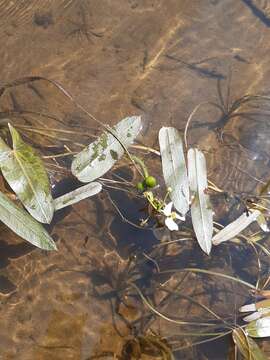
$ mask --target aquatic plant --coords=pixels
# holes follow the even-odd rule
[[[126,117],[113,126],[104,125],[74,100],[72,96],[58,84],[53,81],[37,77],[17,80],[0,88],[0,96],[8,88],[35,81],[48,81],[55,86],[82,111],[104,129],[102,134],[80,151],[72,151],[66,146],[62,152],[45,157],[54,159],[58,158],[73,157],[69,171],[78,179],[78,188],[53,200],[47,169],[41,156],[33,147],[26,143],[25,133],[30,132],[56,139],[49,131],[65,135],[64,141],[74,134],[74,130],[54,129],[16,124],[8,117],[3,124],[0,141],[0,167],[3,177],[10,188],[5,186],[0,193],[0,220],[18,235],[36,246],[46,250],[55,250],[56,246],[53,239],[40,223],[51,223],[54,213],[59,210],[95,195],[104,189],[112,188],[130,193],[132,198],[140,198],[146,203],[146,216],[137,224],[129,223],[137,227],[160,228],[166,226],[169,231],[176,232],[188,227],[189,216],[193,226],[179,241],[197,239],[199,245],[206,254],[210,254],[212,247],[226,241],[235,241],[243,239],[255,247],[259,247],[267,254],[267,249],[256,241],[246,237],[241,233],[252,223],[257,221],[262,231],[269,231],[266,220],[269,205],[268,192],[269,184],[259,196],[245,199],[246,208],[242,215],[220,230],[220,224],[214,223],[212,206],[210,202],[210,193],[224,193],[207,178],[206,157],[201,149],[187,146],[187,132],[194,110],[188,120],[184,134],[174,127],[162,127],[158,133],[159,149],[133,144],[142,129],[142,120],[140,116]],[[255,311],[252,315],[246,319],[250,324],[242,326],[228,324],[205,305],[204,310],[226,325],[220,330],[220,324],[207,322],[195,323],[171,318],[155,307],[137,284],[136,265],[133,272],[126,271],[128,276],[112,290],[119,292],[119,302],[123,298],[122,293],[128,294],[132,293],[139,297],[150,313],[175,324],[207,327],[207,331],[193,332],[190,336],[209,337],[206,341],[231,334],[237,347],[245,358],[265,359],[252,337],[269,336],[270,325],[269,320],[269,298],[263,303],[258,302],[250,306],[243,306],[239,311]],[[164,339],[145,332],[128,340],[122,355],[128,348],[141,354],[154,349],[163,359],[174,359],[170,347]],[[120,161],[126,168],[131,167],[136,171],[136,177],[132,182],[121,179],[115,180],[102,177],[118,166]],[[255,291],[259,289],[245,281],[232,276],[193,267],[186,267],[180,272],[204,274],[218,277],[244,285]],[[156,155],[162,169],[162,174],[152,174],[140,154],[141,150],[148,151]],[[154,257],[162,247],[169,244],[161,242],[160,247],[147,254],[143,254],[144,260],[151,261],[158,273],[160,268]],[[247,96],[234,103],[233,110],[226,115],[232,116],[242,102],[261,99],[256,96]],[[179,269],[160,272],[168,275],[178,273]],[[12,141],[12,147],[8,146],[10,134]],[[111,199],[122,218],[125,218]],[[213,326],[213,331],[209,331],[208,326]]]

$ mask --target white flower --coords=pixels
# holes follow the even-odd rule
[[[173,203],[171,202],[167,204],[161,212],[166,217],[165,221],[165,225],[167,226],[170,231],[177,231],[178,229],[178,225],[175,221],[175,219],[178,219],[184,221],[185,219],[185,217],[180,216],[178,213],[174,212],[172,212],[172,209]]]

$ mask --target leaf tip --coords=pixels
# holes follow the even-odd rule
[[[54,241],[51,239],[52,240],[48,243],[46,248],[44,248],[44,250],[53,251],[58,251],[58,249]]]
[[[256,311],[256,306],[253,302],[252,304],[248,304],[241,307],[239,309],[240,312],[245,312]]]

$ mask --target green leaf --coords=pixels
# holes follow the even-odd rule
[[[102,185],[97,182],[93,182],[86,185],[82,186],[77,189],[57,198],[54,200],[55,210],[58,210],[76,203],[88,197],[94,196],[102,190]]]
[[[232,334],[233,340],[238,349],[243,356],[245,360],[267,360],[266,356],[258,346],[255,341],[247,336],[242,329],[238,328],[233,330]]]
[[[185,158],[184,156],[182,139],[178,130],[172,127],[162,127],[159,132],[159,141],[162,164],[163,175],[167,188],[171,188],[170,196],[176,210],[183,215],[187,213],[189,209],[189,189],[187,172]]]
[[[258,210],[253,210],[248,216],[245,211],[241,216],[231,223],[229,224],[220,231],[213,237],[212,241],[214,245],[217,245],[221,243],[234,238],[235,237],[246,228],[253,222],[257,220],[257,219],[261,214],[262,213]]]
[[[13,150],[9,148],[0,137],[0,166],[4,177],[13,191],[14,191],[25,207],[34,218],[43,223],[50,223],[53,216],[54,210],[49,181],[47,173],[43,163],[32,147],[24,143],[17,131],[9,124],[9,127],[13,142]]]
[[[115,163],[118,160],[122,157],[125,151],[124,147],[126,148],[131,145],[141,130],[142,126],[142,121],[140,116],[135,116],[131,117],[126,117],[110,130],[116,135],[114,136],[108,132],[104,132],[96,141],[92,143],[75,156],[72,163],[71,170],[74,176],[75,176],[82,182],[90,182],[105,174]],[[123,145],[120,144],[119,140],[120,140]]]
[[[270,317],[268,316],[267,316],[251,322],[245,328],[248,335],[252,337],[258,338],[265,337],[269,337],[270,335]]]
[[[192,195],[191,211],[191,215],[193,227],[199,244],[202,249],[205,253],[210,254],[212,244],[213,222],[213,213],[210,202],[209,197],[206,192],[207,190],[207,176],[206,161],[203,153],[197,149],[190,148],[188,152],[188,170],[190,190]]]
[[[53,240],[40,223],[39,223],[34,219],[23,209],[19,207],[15,204],[4,194],[0,191],[0,220],[13,231],[18,235],[29,242],[38,247],[45,250],[57,250],[56,246]]]

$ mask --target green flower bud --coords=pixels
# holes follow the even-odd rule
[[[144,191],[145,189],[144,184],[142,182],[138,182],[137,185],[137,189],[140,191]]]
[[[157,183],[156,178],[152,176],[149,176],[145,178],[145,183],[147,187],[151,188],[155,187]]]

